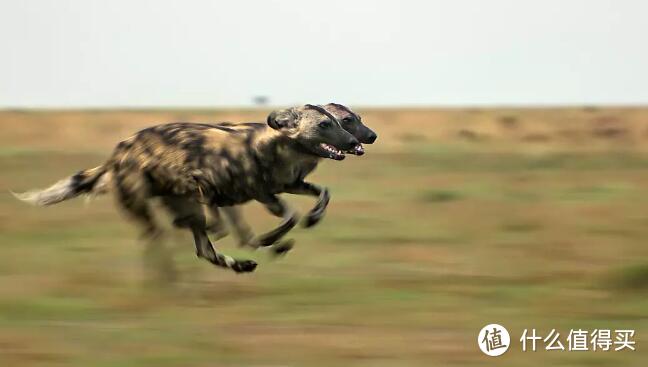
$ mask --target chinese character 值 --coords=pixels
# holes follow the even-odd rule
[[[502,343],[501,335],[501,331],[494,327],[491,333],[486,329],[482,343],[485,343],[487,351],[489,351],[500,348],[506,348],[507,346]]]
[[[569,351],[588,351],[587,340],[588,332],[580,329],[576,330],[571,329],[567,339],[569,344],[568,345]]]

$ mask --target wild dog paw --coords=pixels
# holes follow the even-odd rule
[[[258,265],[255,261],[249,260],[236,260],[236,261],[231,267],[235,272],[240,273],[253,272],[257,266]]]
[[[265,247],[272,246],[276,241],[275,236],[259,236],[249,241],[247,245],[253,249],[256,249],[261,247]]]
[[[276,257],[284,255],[288,252],[293,248],[295,243],[294,239],[288,239],[278,243],[271,248],[272,252],[272,255]]]
[[[314,210],[309,213],[308,214],[302,221],[302,225],[304,228],[308,228],[313,226],[319,222],[323,217],[325,213],[325,212],[324,208],[320,210]]]
[[[330,195],[329,190],[325,188],[322,192],[320,199],[316,205],[305,217],[302,222],[302,227],[308,228],[315,225],[321,220],[324,215],[330,200]]]
[[[274,245],[278,241],[287,233],[298,223],[299,219],[297,215],[294,215],[284,221],[279,227],[272,231],[259,236],[252,241],[252,246],[257,248],[260,247],[266,247]]]

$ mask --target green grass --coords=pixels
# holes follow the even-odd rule
[[[7,194],[0,194],[0,366],[15,366],[474,366],[478,365],[527,366],[641,365],[648,357],[645,346],[648,329],[648,269],[646,265],[648,228],[645,194],[648,190],[648,158],[637,152],[566,152],[531,154],[527,151],[485,152],[485,143],[437,145],[414,135],[402,137],[412,143],[389,152],[380,150],[339,162],[324,162],[311,180],[330,186],[333,199],[323,223],[312,229],[296,229],[291,235],[298,242],[293,252],[275,261],[262,252],[251,253],[235,248],[230,237],[217,244],[227,254],[256,259],[260,264],[254,274],[236,275],[197,260],[188,234],[169,235],[165,242],[179,277],[172,283],[149,282],[156,270],[143,264],[144,247],[132,226],[120,216],[109,198],[99,198],[86,206],[81,199],[45,209],[28,207]],[[34,149],[20,145],[0,149],[0,191],[43,187],[61,177],[102,161],[101,154]],[[634,328],[639,350],[621,353],[522,353],[518,340],[524,328],[558,329],[564,338],[571,328]],[[513,348],[499,359],[486,359],[475,346],[476,331],[491,321],[506,325],[512,333]],[[245,209],[249,220],[259,232],[278,222],[254,203]],[[288,197],[303,213],[313,202],[309,199]]]

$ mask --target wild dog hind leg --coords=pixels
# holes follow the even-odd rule
[[[133,219],[138,226],[142,228],[144,244],[143,263],[145,271],[146,281],[152,285],[165,285],[174,282],[177,278],[177,273],[170,250],[163,241],[163,231],[158,226],[150,207],[150,188],[140,171],[129,169],[128,165],[122,165],[118,171],[114,183],[117,203],[129,217]]]
[[[150,192],[150,188],[148,183],[143,174],[127,161],[116,168],[115,183],[116,195],[116,201],[126,214],[133,219],[142,230],[144,236],[149,237],[157,237],[161,232],[155,221],[149,204]]]

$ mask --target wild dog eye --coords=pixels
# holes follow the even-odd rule
[[[332,122],[330,120],[327,120],[319,122],[319,126],[322,128],[327,128],[332,126]]]
[[[342,122],[347,123],[353,122],[351,121],[353,120],[349,117],[344,117],[346,118],[343,118]]]

